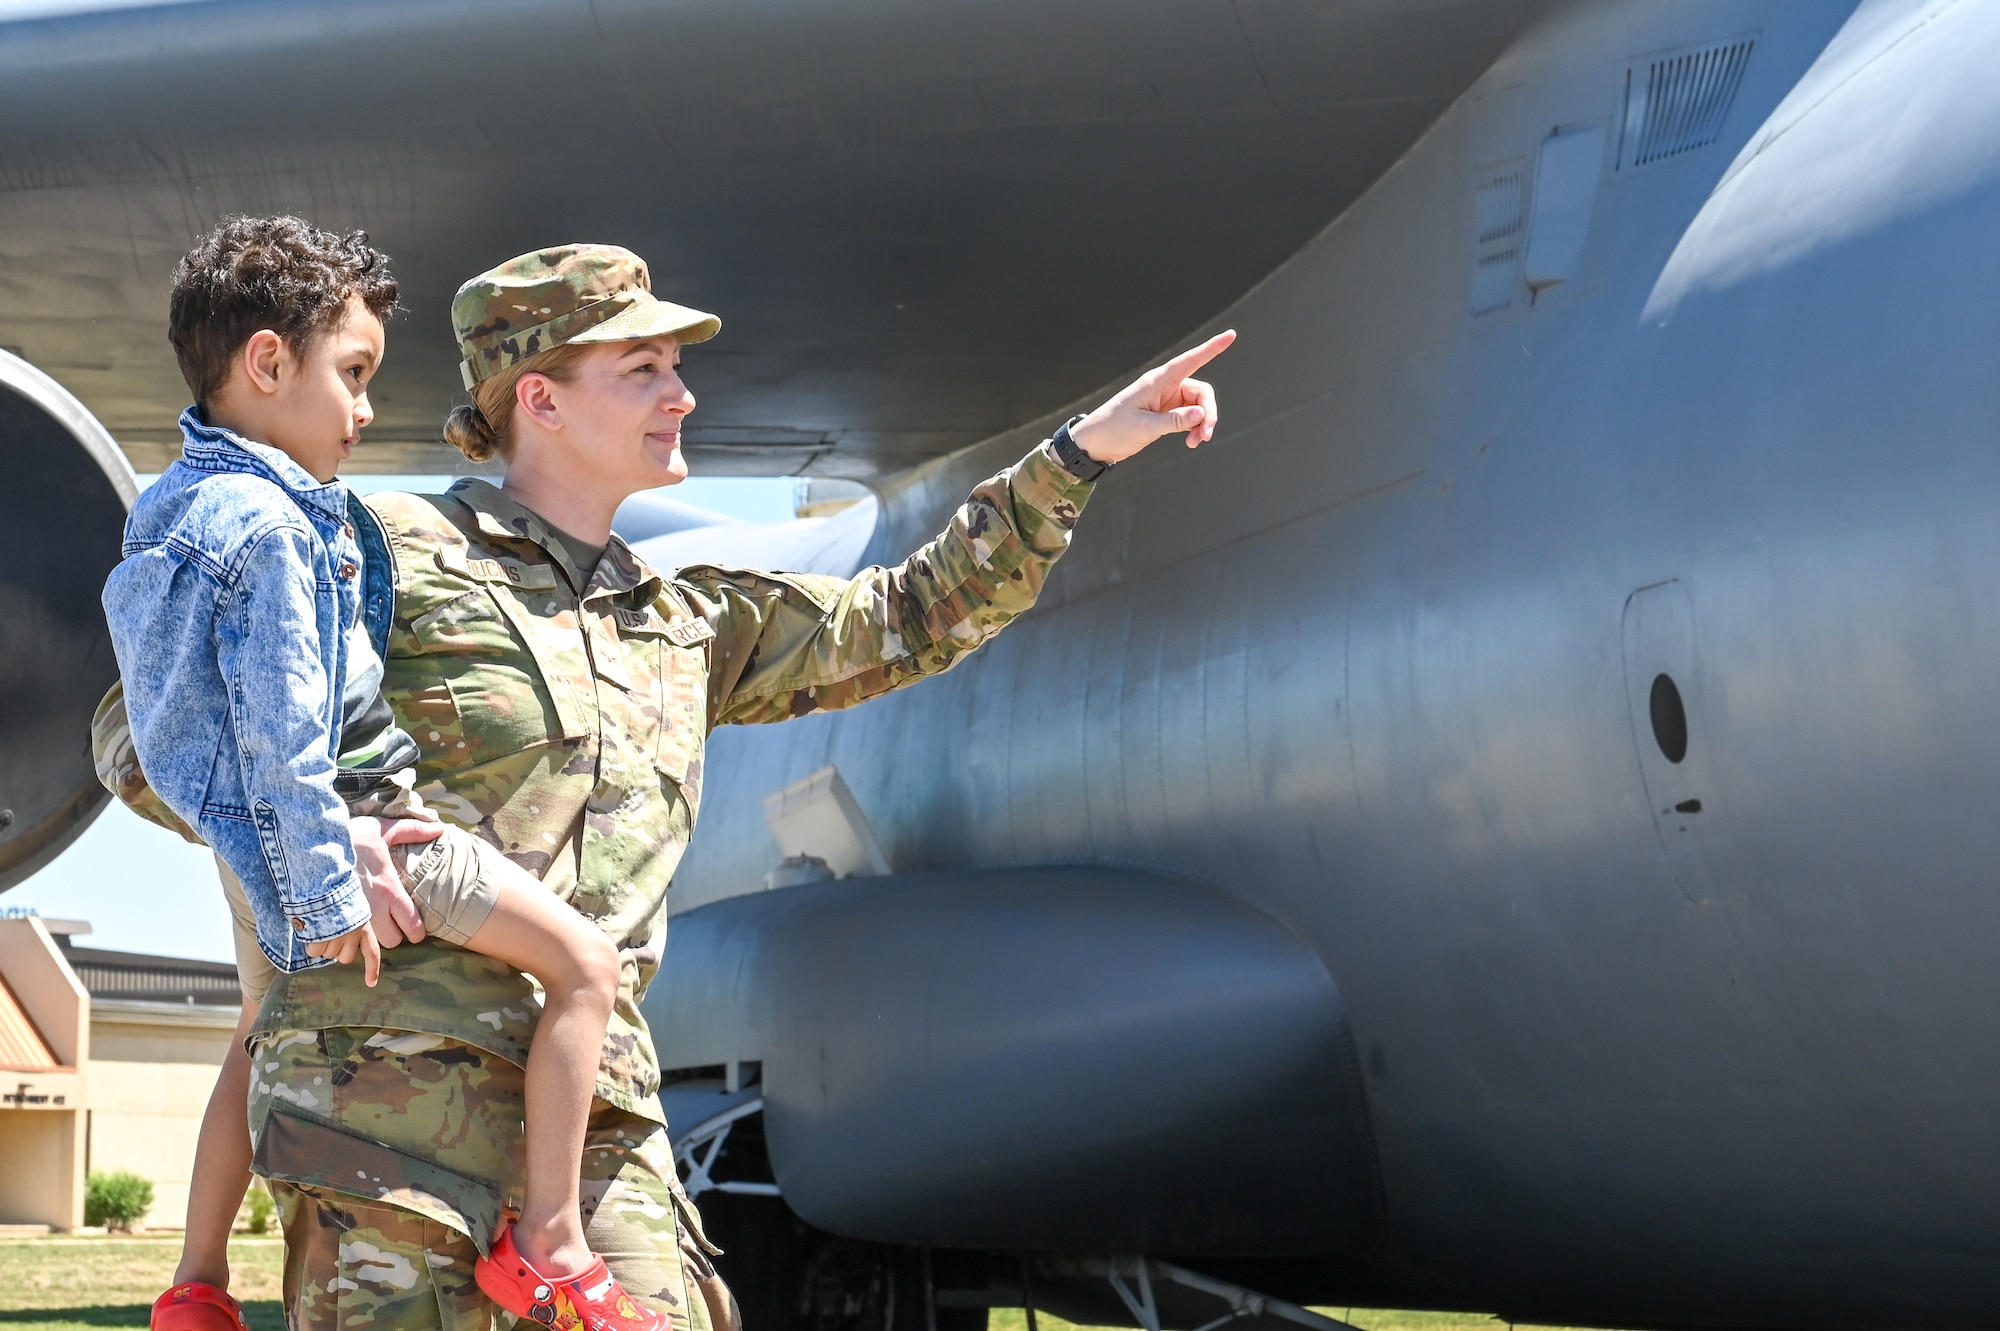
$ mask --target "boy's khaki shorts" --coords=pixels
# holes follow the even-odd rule
[[[500,865],[512,866],[497,848],[461,828],[446,824],[442,835],[430,842],[389,848],[430,937],[464,947],[492,912],[499,896]],[[279,971],[258,945],[254,913],[240,880],[218,856],[216,861],[233,921],[233,941],[238,974],[246,1005],[260,1005]]]

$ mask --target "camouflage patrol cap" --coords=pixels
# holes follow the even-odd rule
[[[672,335],[684,344],[704,341],[720,331],[720,319],[710,314],[661,300],[652,295],[646,263],[626,248],[574,243],[524,254],[468,281],[459,289],[452,306],[453,325],[462,353],[461,373],[467,389],[530,356],[564,344],[619,342]]]

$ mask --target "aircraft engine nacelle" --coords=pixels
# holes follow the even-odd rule
[[[646,1006],[667,1067],[757,1062],[770,1163],[785,1202],[806,1223],[848,1238],[902,1246],[1022,1251],[1314,1254],[1368,1251],[1380,1236],[1375,1153],[1343,1002],[1319,955],[1281,923],[1213,887],[1135,869],[1077,865],[853,878],[734,897],[674,917],[666,957]],[[699,1114],[676,1122],[699,1134]]]
[[[91,715],[117,670],[99,599],[106,576],[119,559],[123,522],[138,489],[132,470],[108,432],[75,397],[24,359],[0,351],[0,467],[8,479],[0,489],[0,891],[5,891],[49,862],[85,829],[110,798],[96,780],[87,736]]]

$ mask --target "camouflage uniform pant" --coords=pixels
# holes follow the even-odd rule
[[[386,1200],[358,1196],[338,1186],[345,1175],[339,1137],[328,1135],[319,1167],[271,1180],[286,1241],[284,1294],[290,1331],[342,1331],[363,1327],[393,1330],[486,1331],[502,1313],[478,1291],[472,1273],[479,1249],[459,1226]],[[684,1217],[700,1225],[678,1184],[665,1127],[647,1119],[602,1105],[591,1119],[583,1154],[581,1199],[587,1240],[636,1300],[668,1314],[674,1331],[735,1331],[734,1304]],[[421,1120],[433,1129],[423,1158],[461,1168],[482,1157],[489,1167],[475,1171],[509,1192],[510,1161],[518,1158],[519,1068],[446,1042],[424,1039],[432,1048],[405,1052],[360,1045],[341,1058],[343,1040],[293,1041],[259,1070],[335,1055],[327,1080],[341,1089],[331,1121],[352,1131],[370,1108],[390,1111],[369,1135],[417,1156],[416,1142],[395,1142],[395,1127]],[[408,1050],[410,1036],[394,1040]]]

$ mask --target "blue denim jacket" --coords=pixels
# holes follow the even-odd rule
[[[182,415],[183,456],[141,495],[127,520],[122,561],[108,579],[103,597],[139,761],[156,791],[220,855],[241,880],[256,914],[259,944],[275,965],[290,972],[325,963],[306,956],[304,946],[349,932],[369,918],[354,868],[346,807],[334,790],[349,628],[363,609],[379,651],[384,650],[393,603],[392,566],[378,521],[338,482],[322,484],[280,451],[207,425],[193,407]]]

